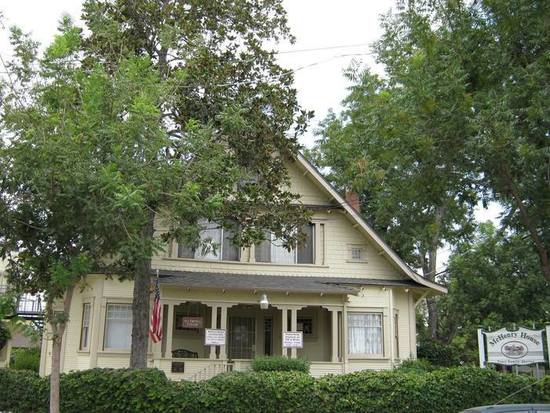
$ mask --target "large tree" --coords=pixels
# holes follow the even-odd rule
[[[449,263],[449,293],[437,304],[440,316],[439,337],[444,343],[456,348],[464,361],[477,363],[478,350],[477,345],[477,328],[481,326],[491,331],[503,327],[513,328],[521,325],[528,328],[542,328],[547,321],[550,314],[550,287],[540,275],[540,269],[537,254],[521,233],[509,233],[497,230],[490,222],[481,224],[476,234],[474,242],[461,244],[451,256]]]
[[[472,229],[472,208],[477,201],[475,176],[469,172],[472,163],[465,155],[465,142],[464,137],[471,114],[471,98],[468,94],[466,74],[458,61],[454,57],[446,39],[448,29],[443,27],[434,29],[430,18],[418,15],[414,10],[387,16],[383,21],[384,35],[375,48],[378,61],[383,64],[387,74],[384,79],[356,66],[346,72],[352,84],[348,97],[343,102],[344,109],[340,115],[331,114],[322,124],[313,156],[318,165],[330,167],[329,178],[344,190],[349,189],[360,193],[362,204],[362,212],[368,220],[401,255],[411,267],[421,269],[423,276],[433,281],[437,280],[437,252],[446,243],[454,243],[468,235]],[[433,338],[437,336],[437,314],[434,298],[428,297],[429,326]]]
[[[290,206],[297,198],[284,189],[289,184],[283,161],[297,150],[297,137],[304,129],[308,114],[299,110],[291,73],[276,64],[274,52],[266,44],[285,38],[292,40],[286,22],[286,16],[280,0],[183,1],[165,0],[89,0],[84,3],[83,19],[90,31],[85,41],[86,55],[103,62],[107,71],[116,70],[122,56],[133,55],[144,57],[153,65],[170,89],[170,96],[157,107],[167,141],[153,159],[144,159],[136,152],[115,165],[123,180],[143,189],[139,205],[142,215],[133,238],[142,254],[132,254],[128,262],[134,282],[131,367],[144,367],[146,362],[150,264],[153,248],[142,248],[153,243],[153,223],[155,215],[162,215],[169,228],[164,240],[175,238],[182,242],[197,243],[200,219],[205,218],[226,225],[237,225],[236,243],[245,245],[260,241],[266,229],[276,233],[290,246],[297,238],[296,228],[307,219],[304,210]],[[184,166],[175,170],[173,164]],[[293,127],[294,133],[287,135]]]
[[[377,60],[386,70],[381,79],[366,71],[348,71],[353,84],[341,115],[330,115],[321,126],[321,138],[313,155],[319,164],[331,168],[331,177],[338,185],[361,191],[365,216],[383,233],[390,244],[402,254],[411,266],[422,269],[425,276],[432,278],[435,274],[437,251],[443,241],[453,244],[471,232],[472,208],[479,196],[485,202],[492,200],[504,205],[507,213],[503,224],[527,234],[538,254],[541,272],[549,279],[548,257],[550,196],[549,115],[545,100],[550,90],[547,52],[550,38],[545,26],[550,10],[548,3],[531,0],[483,1],[475,2],[423,0],[405,3],[400,1],[397,14],[388,14],[382,21],[384,34],[374,48]],[[436,311],[433,301],[428,300],[430,335],[437,336]]]

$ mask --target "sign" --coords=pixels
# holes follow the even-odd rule
[[[283,348],[303,348],[303,333],[302,331],[299,331],[295,332],[283,332]]]
[[[218,329],[205,329],[205,345],[210,346],[221,346],[225,345],[226,341],[226,330]]]
[[[177,323],[176,328],[179,329],[199,329],[203,327],[203,317],[199,316],[182,316],[177,319]]]
[[[531,330],[520,327],[517,331],[509,331],[505,329],[501,329],[494,332],[484,332],[487,349],[487,363],[509,365],[525,365],[534,363],[545,362],[543,346],[543,338],[542,334],[543,330]]]

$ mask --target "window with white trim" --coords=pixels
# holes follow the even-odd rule
[[[255,261],[258,262],[287,264],[314,264],[315,225],[310,223],[303,226],[301,230],[305,236],[305,240],[297,245],[289,251],[283,245],[282,241],[275,238],[273,234],[267,232],[265,240],[255,246]]]
[[[83,306],[82,320],[81,331],[80,346],[80,350],[84,350],[88,349],[89,343],[90,322],[91,320],[91,303],[84,303]]]
[[[106,317],[104,341],[104,349],[129,349],[131,345],[132,315],[132,308],[131,304],[107,304],[106,309]]]
[[[187,246],[183,244],[178,244],[178,258],[189,258],[211,260],[240,261],[240,248],[233,243],[233,238],[235,234],[235,230],[228,228],[223,228],[220,224],[213,222],[202,222],[203,229],[200,233],[200,246],[196,248]]]
[[[353,312],[348,314],[348,354],[360,356],[383,356],[383,333],[382,322],[383,318],[381,313],[357,313]]]

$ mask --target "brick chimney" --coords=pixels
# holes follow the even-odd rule
[[[353,209],[359,213],[360,213],[360,199],[358,194],[354,191],[350,190],[346,190],[345,197],[346,201]]]

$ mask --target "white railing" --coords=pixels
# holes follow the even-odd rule
[[[226,362],[220,362],[218,363],[212,363],[207,366],[190,377],[189,380],[194,382],[199,381],[211,379],[219,374],[229,372],[233,370],[233,364]]]

